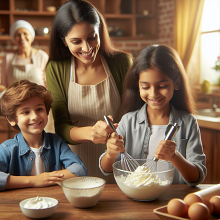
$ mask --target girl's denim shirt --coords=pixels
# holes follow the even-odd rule
[[[21,132],[13,137],[15,138],[6,141],[0,145],[0,191],[4,191],[6,187],[7,183],[7,179],[9,175],[22,176],[31,176],[31,174],[35,156],[34,152],[31,149],[27,144],[24,139]],[[45,172],[50,172],[60,170],[64,167],[66,169],[77,176],[87,176],[87,170],[85,166],[77,154],[73,153],[64,139],[55,134],[43,132],[43,149],[41,155],[45,168]]]
[[[205,179],[207,172],[205,165],[206,157],[203,151],[203,146],[202,144],[200,130],[195,116],[185,111],[180,110],[176,110],[172,105],[171,109],[169,121],[166,131],[167,132],[174,123],[178,123],[178,130],[174,136],[173,140],[176,144],[176,150],[180,152],[183,156],[185,158],[196,166],[199,172],[200,176],[198,181],[193,183],[187,182],[182,176],[179,171],[175,168],[173,183],[175,184],[177,183],[181,184],[186,183],[191,186],[197,185]],[[146,108],[147,108],[146,102],[142,107],[142,108],[136,111],[125,114],[122,118],[117,129],[118,134],[123,136],[124,143],[126,152],[131,155],[135,159],[143,159],[147,158],[148,153],[149,149],[149,141],[151,133],[151,129],[148,121]],[[99,161],[99,165],[100,169],[104,175],[108,175],[109,173],[104,172],[101,167],[100,163],[102,158],[106,152],[101,155]],[[120,156],[118,156],[115,161],[120,160]]]

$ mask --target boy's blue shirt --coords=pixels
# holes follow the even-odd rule
[[[6,187],[7,183],[7,179],[9,175],[20,176],[31,176],[32,169],[34,161],[35,155],[24,139],[21,131],[19,134],[15,135],[14,139],[10,139],[4,142],[0,146],[0,191],[4,191]],[[49,133],[43,132],[43,143],[41,157],[45,167],[45,172],[50,172],[60,170],[63,168],[68,170],[77,176],[87,176],[87,170],[85,166],[77,154],[73,153],[66,142],[66,141],[56,134]]]

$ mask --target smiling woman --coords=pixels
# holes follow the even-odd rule
[[[44,51],[33,48],[32,45],[35,37],[35,33],[34,29],[31,24],[26,21],[22,20],[18,20],[12,24],[10,28],[10,35],[12,42],[16,45],[17,49],[14,53],[7,53],[3,60],[1,68],[1,84],[5,86],[5,87],[9,87],[13,82],[18,81],[23,79],[27,79],[38,84],[46,86],[45,70],[46,64],[48,60],[48,55]]]
[[[60,7],[55,17],[51,35],[50,53],[46,73],[48,87],[51,92],[53,99],[53,105],[52,109],[55,122],[55,130],[61,136],[71,145],[72,150],[78,154],[88,168],[89,176],[104,177],[100,171],[98,165],[98,161],[99,157],[105,148],[105,144],[109,135],[113,130],[103,120],[103,115],[112,115],[114,119],[117,117],[117,111],[121,101],[122,87],[123,81],[127,71],[131,65],[132,59],[129,55],[114,48],[110,40],[105,21],[100,13],[93,5],[86,1],[78,0],[70,0]],[[107,183],[112,182],[114,178],[106,179]]]

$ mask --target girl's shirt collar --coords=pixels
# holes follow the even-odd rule
[[[179,127],[180,125],[181,127],[182,122],[181,118],[177,110],[171,105],[171,110],[169,120],[169,124],[172,124],[177,123]],[[147,116],[146,107],[147,109],[147,104],[145,103],[138,112],[137,119],[139,124],[143,123],[145,122],[148,126],[149,124]]]

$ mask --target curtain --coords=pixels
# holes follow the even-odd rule
[[[197,37],[200,30],[200,27],[203,9],[205,0],[175,0],[175,7],[174,28],[174,46],[177,51],[179,54],[185,68],[187,68],[196,40]]]

